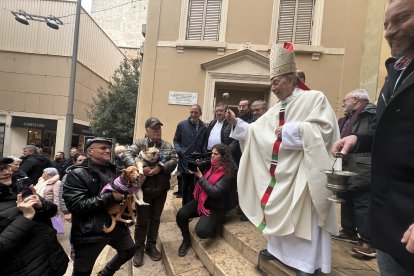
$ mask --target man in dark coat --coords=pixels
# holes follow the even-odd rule
[[[111,220],[107,210],[108,205],[116,200],[120,202],[124,199],[124,195],[116,191],[100,194],[105,185],[115,179],[116,175],[115,166],[108,161],[110,161],[111,141],[101,138],[94,138],[89,140],[85,143],[85,147],[88,157],[80,166],[75,166],[68,170],[65,182],[63,188],[63,195],[64,201],[68,210],[72,215],[71,243],[73,243],[75,254],[73,275],[90,275],[97,257],[106,245],[113,247],[117,252],[100,273],[100,275],[113,275],[126,262],[134,255],[135,247],[128,228],[124,223],[118,222],[112,232],[108,233],[104,233],[103,229],[104,225],[108,226]]]
[[[32,145],[28,145],[23,148],[23,156],[21,157],[22,161],[20,165],[20,169],[30,178],[32,184],[35,186],[38,180],[42,175],[45,168],[52,167],[52,164],[49,159],[43,156],[38,154],[38,150],[36,146]]]
[[[231,126],[225,118],[225,114],[227,106],[222,102],[216,104],[215,111],[215,119],[209,123],[207,129],[206,138],[204,142],[204,147],[206,152],[211,152],[212,148],[214,145],[222,143],[229,146],[233,159],[236,158],[235,154],[237,154],[239,145],[237,140],[230,138]]]
[[[360,244],[351,249],[358,254],[353,254],[354,257],[376,257],[376,250],[371,247],[371,239],[367,228],[368,210],[371,197],[370,193],[371,181],[371,153],[353,153],[343,160],[343,170],[350,171],[358,173],[358,175],[348,179],[349,190],[339,195],[345,202],[341,204],[341,223],[342,229],[339,236],[333,236],[334,239],[357,243],[359,242],[358,233],[361,237]],[[348,136],[352,133],[372,130],[372,122],[376,112],[376,107],[369,103],[369,96],[366,90],[362,89],[357,89],[346,94],[343,100],[343,105],[346,115],[338,120],[341,136],[341,138]]]
[[[332,148],[332,153],[340,152],[345,155],[351,150],[358,152],[368,151],[372,150],[372,194],[370,211],[369,215],[373,245],[377,250],[377,261],[382,275],[414,275],[414,163],[414,60],[414,0],[392,0],[386,12],[384,24],[385,37],[391,48],[392,57],[386,61],[388,76],[378,99],[375,131],[360,133],[343,138],[334,144]]]
[[[64,275],[68,265],[68,258],[62,247],[58,241],[56,236],[56,232],[52,227],[50,218],[56,214],[57,210],[57,205],[47,201],[35,194],[27,197],[23,199],[21,194],[17,195],[16,185],[12,180],[12,172],[10,166],[14,159],[9,158],[0,158],[0,251],[1,275],[48,275],[53,276]],[[36,192],[33,188],[31,192]]]
[[[67,160],[65,157],[65,156],[64,152],[60,151],[55,154],[55,158],[52,162],[53,167],[55,167],[58,171],[60,178],[61,179],[62,179],[66,172],[65,173],[67,166]]]
[[[197,104],[190,107],[190,116],[189,118],[178,123],[173,141],[174,147],[179,158],[178,166],[178,170],[181,174],[182,180],[182,203],[183,207],[185,204],[193,199],[193,194],[195,183],[195,178],[194,174],[190,173],[188,169],[188,163],[195,160],[193,154],[198,153],[198,154],[203,153],[204,146],[204,142],[206,138],[206,131],[207,129],[205,125],[200,119],[202,112],[201,107]]]
[[[123,160],[126,166],[135,166],[135,159],[144,148],[155,147],[160,151],[160,156],[162,164],[158,164],[152,167],[144,164],[144,174],[146,178],[142,186],[144,201],[150,205],[140,205],[136,204],[137,224],[135,226],[135,234],[134,236],[136,248],[135,254],[133,260],[133,265],[137,267],[144,265],[144,248],[147,255],[154,261],[160,261],[162,257],[161,253],[157,250],[156,245],[161,216],[167,196],[167,192],[170,188],[170,175],[176,167],[177,163],[177,156],[171,144],[162,139],[162,131],[161,127],[163,125],[158,118],[150,117],[145,121],[146,137],[135,141],[125,152],[123,156]]]

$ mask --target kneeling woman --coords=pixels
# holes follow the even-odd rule
[[[182,257],[186,255],[191,245],[189,226],[189,219],[195,217],[200,217],[196,225],[195,230],[198,237],[202,239],[209,238],[213,238],[216,234],[217,228],[224,223],[225,217],[225,194],[230,191],[232,177],[236,170],[236,166],[233,160],[228,146],[219,143],[212,148],[211,167],[206,173],[202,174],[198,167],[196,172],[190,172],[195,174],[198,178],[194,191],[194,199],[181,208],[178,212],[176,218],[177,223],[183,235],[183,241],[179,248],[178,255]]]

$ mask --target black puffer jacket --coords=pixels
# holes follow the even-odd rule
[[[58,275],[64,275],[68,265],[68,258],[62,247],[58,241],[56,236],[56,232],[51,225],[50,219],[57,211],[57,206],[41,198],[42,204],[42,208],[36,211],[35,217],[31,220],[24,217],[16,205],[16,195],[6,186],[0,183],[0,253],[1,275],[49,275],[53,276]]]
[[[162,193],[168,191],[170,188],[170,175],[175,169],[177,165],[177,157],[176,153],[171,144],[163,140],[157,143],[150,142],[148,138],[143,138],[136,141],[126,150],[122,157],[124,162],[128,166],[135,165],[135,159],[138,155],[143,145],[147,148],[151,146],[155,146],[160,151],[161,161],[164,165],[160,173],[156,175],[151,176],[147,176],[145,181],[142,186],[143,194],[153,195]]]
[[[74,166],[68,171],[65,182],[63,186],[63,198],[69,212],[72,213],[72,223],[71,238],[73,243],[87,243],[99,241],[109,235],[103,232],[103,224],[110,225],[110,218],[106,208],[114,199],[112,193],[106,193],[101,196],[100,193],[104,186],[116,177],[115,170],[115,166],[109,163],[105,166],[96,165],[89,157],[79,166]],[[127,226],[121,224],[123,228]]]

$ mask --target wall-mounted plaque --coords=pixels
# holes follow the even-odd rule
[[[169,93],[168,104],[175,105],[183,105],[190,106],[196,104],[197,104],[198,98],[198,93],[188,92],[181,92],[169,91]]]

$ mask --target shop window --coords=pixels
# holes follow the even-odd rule
[[[27,143],[28,144],[34,145],[42,149],[42,152],[44,156],[50,159],[52,159],[54,155],[56,148],[55,150],[56,138],[56,131],[45,130],[33,128],[29,128],[28,132]]]

